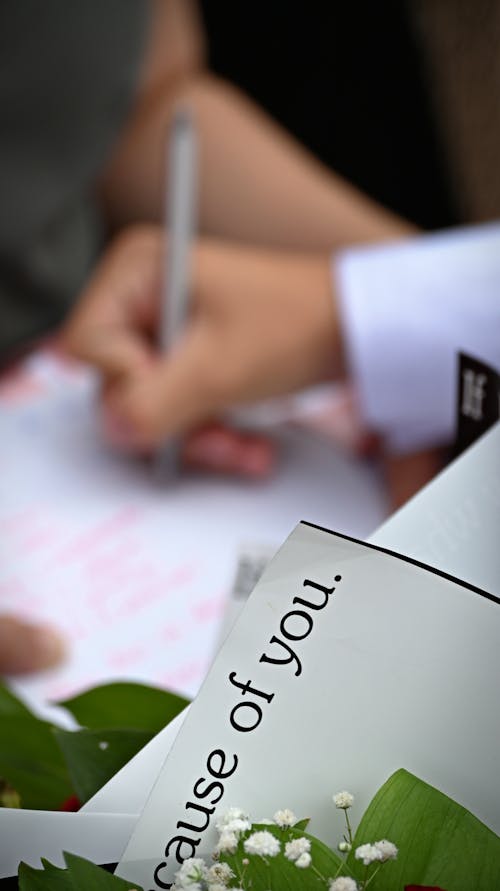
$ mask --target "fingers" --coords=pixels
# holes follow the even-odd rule
[[[33,625],[4,614],[0,619],[0,672],[10,674],[25,673],[43,669],[56,665],[63,660],[65,653],[65,647],[61,638],[54,629],[43,625]]]
[[[166,437],[182,434],[213,416],[219,407],[216,389],[212,386],[209,366],[211,349],[206,342],[205,334],[197,326],[193,326],[167,359],[156,359],[138,373],[110,382],[103,394],[103,409],[108,433],[114,428],[124,444],[142,450],[158,446]]]
[[[183,453],[183,459],[187,466],[208,471],[232,475],[238,475],[251,479],[264,479],[273,471],[276,461],[276,447],[270,439],[261,435],[244,433],[224,428],[218,425],[212,425],[190,435],[186,440]]]
[[[277,455],[276,445],[270,438],[263,435],[238,431],[213,423],[190,433],[184,441],[182,451],[182,461],[187,468],[243,477],[250,479],[263,479],[269,476],[275,468]],[[155,448],[140,441],[135,430],[125,421],[121,423],[105,413],[102,422],[102,427],[105,438],[112,445],[126,450],[141,451],[150,456]]]
[[[117,239],[106,253],[81,298],[77,308],[63,330],[61,338],[62,346],[75,357],[95,366],[106,377],[131,374],[149,361],[155,353],[153,332],[157,329],[158,306],[161,282],[163,247],[163,235],[157,227],[133,227]]]
[[[134,329],[108,326],[107,328],[101,325],[94,330],[87,328],[85,336],[77,347],[71,347],[72,354],[85,361],[90,363],[100,371],[105,380],[134,374],[147,366],[151,362],[153,357],[151,348],[143,336],[138,335]],[[63,347],[69,345],[67,340]]]

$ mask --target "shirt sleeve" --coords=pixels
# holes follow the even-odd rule
[[[363,422],[383,436],[390,450],[401,453],[450,442],[454,434],[456,409],[457,353],[463,351],[500,369],[500,226],[500,222],[431,234],[400,242],[345,250],[333,257],[333,273],[339,293],[339,302],[349,365],[358,391]]]

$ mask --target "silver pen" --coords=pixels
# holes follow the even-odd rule
[[[188,107],[182,106],[175,112],[168,139],[168,171],[165,200],[166,210],[166,239],[165,264],[161,302],[159,340],[160,348],[167,356],[185,327],[189,307],[190,285],[190,256],[196,225],[198,152],[194,121]],[[162,479],[172,478],[179,469],[181,442],[175,436],[160,446],[155,457],[155,473]]]

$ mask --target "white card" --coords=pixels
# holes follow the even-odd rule
[[[494,593],[500,593],[500,549],[498,545],[500,525],[500,423],[497,423],[432,482],[421,490],[408,504],[390,518],[369,540],[383,547],[396,550],[450,573]]]
[[[41,866],[40,858],[45,858],[57,866],[64,866],[63,852],[68,851],[102,864],[117,862],[123,851],[136,820],[133,816],[118,814],[95,814],[37,811],[0,808],[0,879],[17,875],[19,862],[23,861],[36,868]]]
[[[380,785],[397,769],[403,766],[457,799],[496,831],[500,831],[500,778],[497,768],[500,725],[497,682],[500,657],[500,602],[411,561],[307,524],[299,525],[269,565],[213,666],[174,743],[117,872],[147,889],[168,888],[183,858],[208,854],[214,846],[214,811],[231,806],[245,807],[256,818],[269,817],[277,808],[290,807],[300,816],[311,816],[311,831],[327,841],[331,837],[332,793],[348,786],[356,795],[360,814]]]

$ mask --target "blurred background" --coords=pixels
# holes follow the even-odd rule
[[[236,3],[230,0],[200,0],[212,70],[240,86],[315,153],[322,161],[380,202],[427,230],[465,222],[491,219],[500,213],[500,4],[493,0],[380,0],[376,4],[331,2],[312,0]]]

